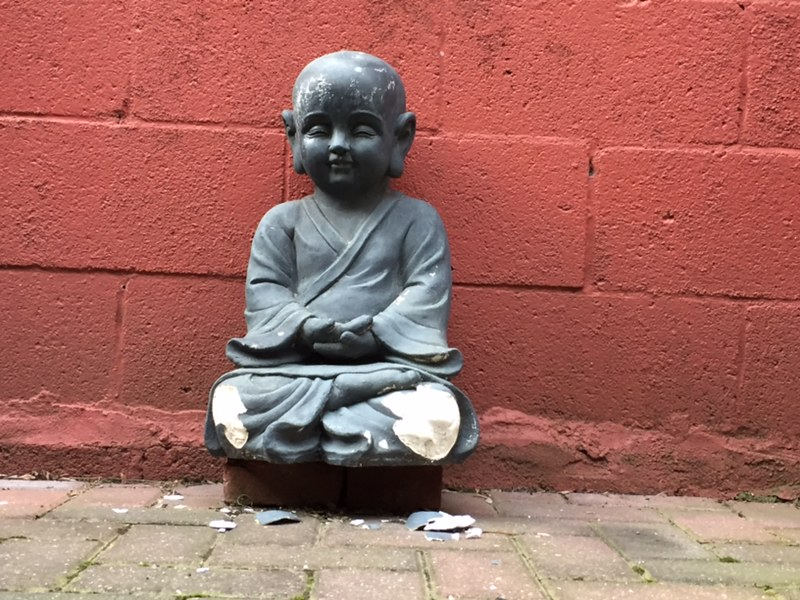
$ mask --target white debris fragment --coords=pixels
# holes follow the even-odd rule
[[[450,515],[442,512],[442,516],[429,520],[423,529],[426,531],[450,531],[466,529],[470,527],[475,523],[475,519],[469,515]]]
[[[228,507],[224,507],[220,509],[218,511],[226,514],[230,514],[232,511],[232,509]]]
[[[551,537],[551,535],[547,533],[542,532],[538,532],[534,535],[537,537]]]
[[[188,508],[187,505],[181,504],[179,504],[174,506],[175,509],[184,509]]]
[[[254,513],[256,512],[255,509],[254,509],[250,507],[245,507],[244,509],[243,507],[243,512],[248,513]]]
[[[449,532],[431,531],[425,532],[425,536],[428,541],[439,541],[443,542],[450,541],[458,541],[460,538],[460,534],[457,532],[453,533]]]
[[[170,495],[165,495],[163,498],[164,501],[172,502],[179,501],[184,499],[184,496],[179,494],[168,494]]]
[[[0,506],[4,506],[9,504],[9,501],[3,500],[5,501],[0,501]]]
[[[201,567],[196,569],[196,573],[200,574],[209,572],[210,568],[208,567]]]
[[[233,521],[223,520],[212,520],[208,525],[212,528],[216,529],[220,532],[225,532],[233,529],[237,526]]]
[[[118,514],[124,514],[128,512],[130,510],[127,508],[112,508],[113,512],[117,513]]]
[[[481,528],[471,527],[465,531],[464,535],[465,539],[476,539],[482,537],[483,531]]]
[[[354,519],[350,521],[350,525],[353,526],[358,527],[363,526],[365,522],[364,519]]]

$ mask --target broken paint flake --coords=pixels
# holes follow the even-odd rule
[[[469,527],[464,533],[465,539],[477,539],[482,537],[483,531],[481,528],[473,527]]]
[[[233,521],[223,520],[213,520],[207,525],[210,527],[216,529],[220,532],[225,532],[233,529],[237,526]]]
[[[255,518],[258,523],[262,525],[275,525],[300,522],[301,520],[295,513],[281,510],[269,510],[256,513]]]
[[[162,500],[170,502],[180,501],[184,499],[184,496],[180,494],[174,493],[176,494],[170,494],[163,496]]]
[[[412,531],[421,529],[432,520],[440,517],[446,514],[439,511],[418,511],[411,514],[406,521],[406,527]]]
[[[113,512],[117,513],[118,514],[124,514],[128,512],[130,510],[127,508],[112,508]]]
[[[425,538],[429,541],[439,541],[443,542],[450,541],[458,541],[460,538],[460,534],[456,532],[455,533],[435,531],[426,531],[425,534]]]
[[[196,569],[196,573],[200,574],[209,572],[211,568],[207,567],[200,567]]]
[[[469,515],[450,515],[442,512],[442,516],[430,520],[424,527],[424,531],[453,531],[464,530],[470,527],[475,523],[475,519]]]

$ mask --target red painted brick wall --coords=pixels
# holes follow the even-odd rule
[[[0,452],[0,473],[142,477],[217,477],[220,465],[202,450],[201,434],[207,389],[225,369],[224,341],[243,332],[243,277],[251,234],[262,212],[308,187],[291,173],[278,115],[287,106],[294,76],[313,57],[341,48],[361,49],[385,57],[402,71],[421,129],[400,187],[435,204],[447,223],[453,247],[456,286],[451,338],[466,354],[467,367],[457,381],[473,399],[484,427],[481,448],[466,464],[446,470],[448,483],[459,486],[727,494],[800,483],[800,3],[796,0],[427,0],[334,2],[98,0],[94,2],[0,0]]]

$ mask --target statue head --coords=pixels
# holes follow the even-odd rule
[[[397,72],[385,61],[361,52],[341,51],[320,57],[307,65],[299,75],[293,89],[293,109],[282,114],[293,155],[293,165],[296,172],[308,174],[317,187],[335,196],[348,195],[374,191],[385,186],[387,177],[398,177],[403,173],[404,161],[413,141],[416,125],[415,114],[407,112],[404,86]]]

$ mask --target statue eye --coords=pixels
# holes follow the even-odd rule
[[[314,138],[319,137],[324,137],[329,135],[329,128],[320,124],[311,126],[306,133],[306,136]]]
[[[363,138],[368,138],[375,137],[377,134],[376,130],[371,127],[367,125],[357,125],[353,130],[353,136]]]

